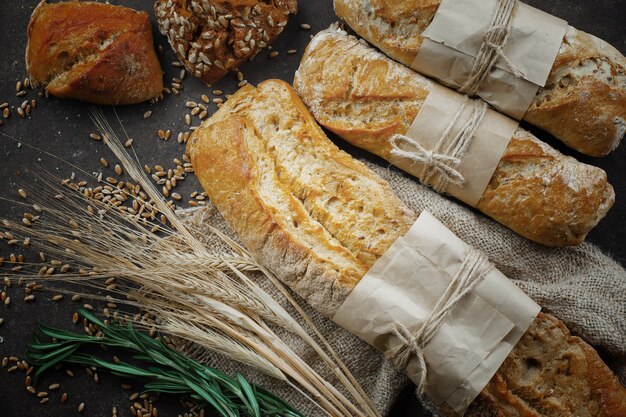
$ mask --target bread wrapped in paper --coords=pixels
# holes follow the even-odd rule
[[[411,172],[410,166],[392,155],[393,146],[390,140],[395,134],[405,135],[418,115],[436,85],[433,81],[401,65],[339,29],[331,28],[316,35],[306,50],[295,79],[294,86],[319,123],[352,144],[375,154]],[[519,128],[514,133],[476,207],[480,211],[521,235],[536,242],[551,246],[579,245],[615,203],[615,195],[604,171],[563,155],[538,139],[526,130]]]
[[[332,317],[368,271],[396,240],[407,233],[418,216],[396,196],[389,185],[368,168],[337,148],[324,134],[293,89],[282,81],[269,80],[256,87],[245,86],[230,98],[219,111],[195,131],[188,146],[195,172],[211,200],[240,239],[260,262],[313,306],[328,317]],[[468,416],[577,415],[578,410],[595,410],[591,416],[618,416],[626,413],[626,391],[593,349],[579,338],[571,336],[563,323],[548,314],[540,314],[468,411]]]

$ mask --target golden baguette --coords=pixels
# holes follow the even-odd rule
[[[405,134],[419,112],[433,85],[432,81],[392,60],[339,29],[331,28],[316,35],[306,50],[295,78],[294,86],[319,123],[354,145],[373,153],[393,163],[392,146],[389,140],[394,134]],[[526,130],[519,128],[509,144],[477,207],[480,211],[528,239],[550,246],[579,245],[615,203],[615,195],[604,171],[563,155],[539,140]]]
[[[574,149],[591,156],[604,156],[616,148],[626,132],[626,58],[616,49],[605,41],[569,26],[545,87],[539,91],[523,119],[550,133]],[[424,39],[421,34],[431,22],[442,0],[333,0],[337,15],[348,23],[353,30],[395,60],[409,67],[418,53]]]

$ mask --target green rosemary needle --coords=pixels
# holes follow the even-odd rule
[[[100,328],[102,335],[98,337],[56,329],[40,324],[39,329],[45,335],[54,339],[48,344],[37,340],[30,345],[29,360],[38,367],[36,376],[62,362],[98,367],[118,376],[148,380],[144,385],[146,392],[188,395],[199,403],[211,405],[221,416],[230,417],[248,416],[253,417],[270,416],[293,417],[303,417],[301,414],[277,396],[257,385],[250,383],[240,373],[234,378],[218,370],[203,365],[170,348],[159,339],[155,339],[137,330],[131,325],[114,324],[106,325],[93,314],[81,308],[78,313]],[[148,365],[143,367],[123,362],[110,362],[94,355],[78,351],[86,345],[102,345],[126,350],[133,353],[133,358]]]

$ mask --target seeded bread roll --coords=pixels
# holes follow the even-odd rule
[[[157,0],[154,5],[160,32],[168,37],[169,42],[180,60],[193,75],[208,84],[216,82],[227,74],[252,58],[261,50],[273,42],[287,24],[289,15],[297,13],[297,0]]]
[[[574,149],[591,156],[604,156],[616,148],[626,132],[626,58],[616,49],[603,40],[569,26],[545,87],[539,91],[523,119],[528,122],[547,131]],[[423,41],[421,34],[430,24],[442,0],[334,0],[335,12],[358,34],[380,49],[394,60],[410,66],[417,55]]]
[[[354,145],[380,156],[393,163],[392,148],[389,139],[395,134],[405,134],[418,114],[432,87],[432,81],[381,54],[339,29],[332,28],[317,34],[306,50],[295,78],[294,86],[319,123]],[[477,206],[480,211],[523,236],[536,242],[551,246],[579,245],[614,204],[615,195],[604,171],[561,154],[536,138],[531,133],[519,128],[510,142]]]
[[[340,150],[326,137],[293,89],[283,81],[269,80],[256,87],[246,86],[233,95],[216,114],[206,121],[193,133],[188,149],[196,174],[211,200],[241,240],[260,262],[322,313],[331,318],[368,270],[392,243],[407,232],[418,216],[393,193],[390,186],[364,165]],[[550,315],[541,314],[470,409],[469,416],[556,416],[614,417],[626,415],[626,391],[592,348],[577,337],[572,337],[563,324]]]
[[[34,10],[28,28],[28,44],[26,52],[26,66],[31,80],[42,85],[50,94],[62,98],[72,98],[96,104],[107,105],[135,104],[152,99],[163,92],[162,71],[154,49],[151,26],[147,13],[135,11],[129,8],[91,2],[66,2],[49,4],[44,0]]]

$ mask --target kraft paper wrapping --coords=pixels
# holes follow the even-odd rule
[[[540,88],[544,87],[561,45],[567,29],[567,22],[518,1],[513,18],[511,31],[503,52],[513,65],[525,75],[521,78],[514,74],[509,66],[500,58],[479,90],[477,95],[505,114],[518,120],[522,119]],[[411,67],[420,73],[430,76],[455,89],[460,88],[468,77],[479,50],[497,4],[497,0],[443,0],[429,26],[422,34],[424,41]]]
[[[488,108],[465,155],[457,169],[465,179],[465,184],[461,186],[450,183],[444,191],[473,207],[478,204],[518,126],[517,122]],[[434,149],[454,116],[463,105],[465,97],[445,87],[434,84],[431,91],[405,136],[415,140],[423,147],[428,150]],[[390,162],[401,169],[419,178],[423,178],[425,168],[424,164],[397,156],[391,156]],[[454,136],[471,117],[472,106],[468,105],[455,125],[450,137]],[[402,150],[411,151],[410,147],[401,146]],[[432,179],[437,180],[437,174]]]
[[[376,263],[356,287],[332,320],[384,353],[401,343],[392,332],[393,323],[400,323],[413,332],[417,331],[428,317],[463,262],[468,246],[428,212],[423,212],[409,232],[402,238],[398,239]],[[446,403],[462,415],[492,377],[540,311],[540,307],[494,267],[481,283],[457,304],[433,339],[423,350],[428,370],[425,393],[439,404]],[[416,373],[419,368],[413,357],[406,370],[408,376],[415,381],[419,379]]]

